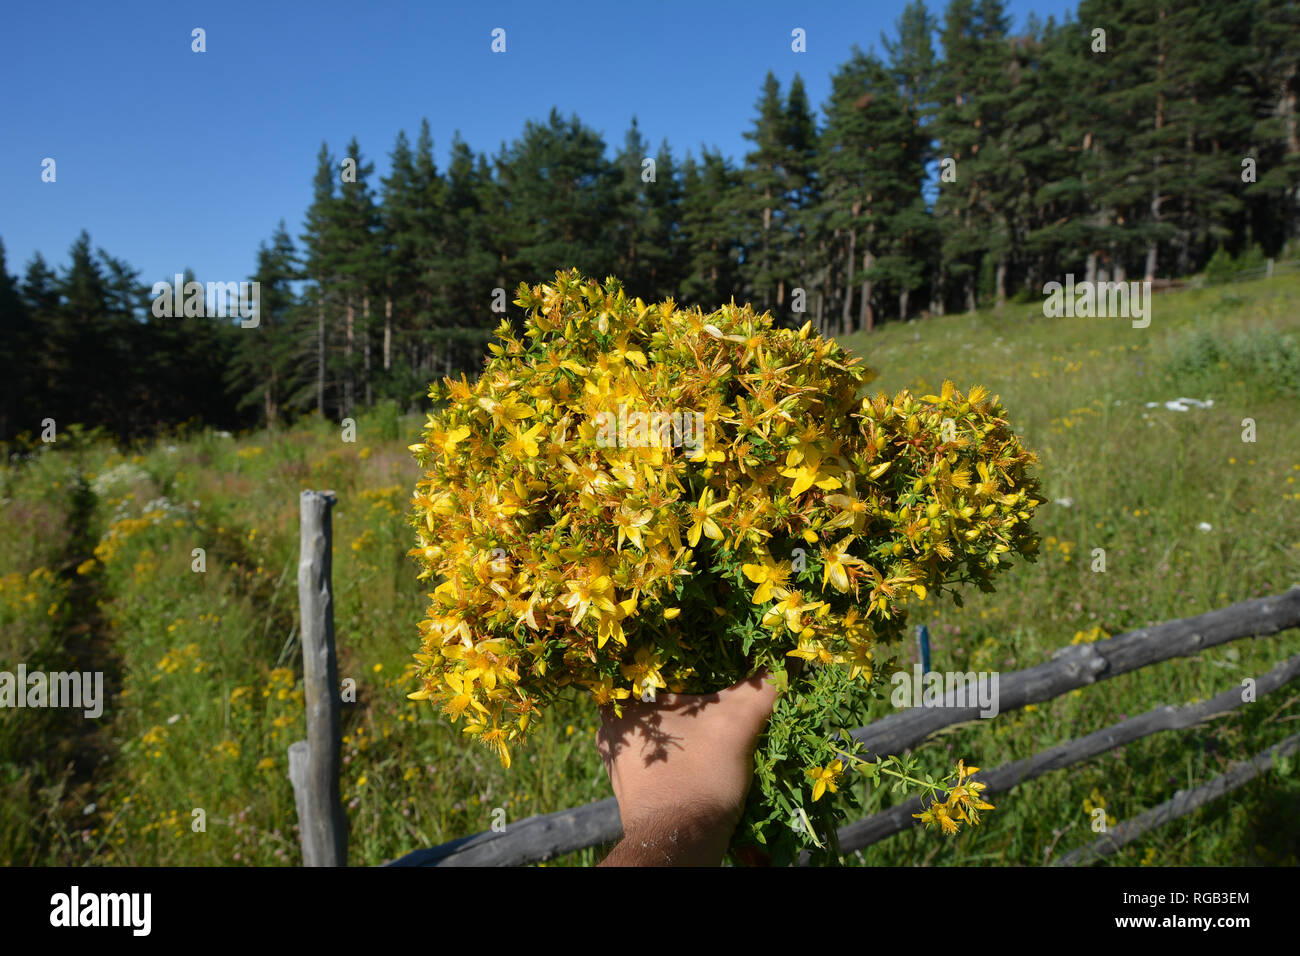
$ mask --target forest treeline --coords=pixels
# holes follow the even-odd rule
[[[387,177],[379,178],[355,138],[338,155],[323,144],[316,161],[313,199],[297,237],[282,224],[256,252],[261,321],[251,330],[235,319],[153,315],[152,282],[81,235],[58,272],[37,253],[20,276],[10,276],[0,247],[0,439],[39,431],[43,419],[101,425],[125,438],[189,419],[224,427],[279,423],[308,411],[340,419],[383,399],[416,402],[432,378],[478,367],[487,339],[520,282],[536,283],[571,265],[594,277],[619,276],[631,294],[712,309],[734,297],[793,325],[809,320],[826,335],[869,330],[880,324],[1040,296],[1043,283],[1073,271],[1081,279],[1155,278],[1196,272],[1219,249],[1275,254],[1300,230],[1299,3],[1280,0],[1083,2],[1065,23],[1034,18],[1013,34],[1002,0],[951,0],[941,15],[912,0],[877,53],[855,52],[833,75],[830,97],[816,113],[797,74],[786,90],[770,72],[760,90],[743,163],[707,149],[678,158],[666,140],[653,148],[633,123],[612,156],[598,132],[556,110],[490,156],[454,136],[446,169],[436,165],[431,127],[424,120],[414,141],[398,132]]]

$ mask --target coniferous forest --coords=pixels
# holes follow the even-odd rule
[[[733,299],[834,336],[866,331],[887,323],[1041,298],[1043,285],[1069,272],[1090,279],[1158,279],[1195,274],[1219,251],[1276,255],[1300,230],[1300,6],[1287,0],[1081,2],[1068,22],[1036,21],[1014,33],[1002,0],[953,0],[940,12],[914,0],[876,53],[857,52],[833,74],[830,99],[814,106],[797,74],[786,89],[769,73],[757,95],[743,160],[647,142],[633,121],[616,145],[558,107],[492,156],[424,120],[413,138],[397,132],[386,177],[376,177],[371,144],[322,145],[316,160],[313,201],[296,229],[283,222],[255,253],[261,312],[257,328],[203,315],[157,317],[151,308],[153,282],[82,233],[59,265],[37,254],[14,275],[0,253],[0,441],[39,432],[42,419],[81,422],[129,439],[189,421],[227,428],[282,424],[304,413],[340,419],[385,399],[410,407],[436,376],[474,370],[521,282],[542,282],[563,267],[622,278],[629,294],[711,308]],[[434,133],[453,136],[447,168],[434,163]]]

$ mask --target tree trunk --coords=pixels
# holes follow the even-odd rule
[[[831,277],[830,263],[824,238],[820,244],[820,248],[823,265],[823,280],[819,285],[816,310],[816,326],[819,334],[825,335],[827,331],[825,324],[824,313],[827,292],[830,286]]]
[[[383,338],[383,367],[386,372],[391,369],[392,323],[392,299],[390,295],[385,301],[385,320]]]
[[[763,214],[762,256],[761,263],[762,300],[765,309],[770,308],[769,289],[767,284],[770,271],[770,258],[769,239],[772,215],[771,204],[771,188],[769,185],[765,190],[765,204]]]
[[[853,289],[852,280],[856,254],[856,228],[851,228],[849,234],[849,248],[845,263],[844,294],[840,323],[840,335],[848,335],[851,331],[851,315],[853,296]],[[855,203],[854,213],[856,217],[858,207]]]
[[[1150,204],[1150,214],[1154,223],[1160,223],[1161,203],[1159,184],[1160,155],[1158,147],[1152,162],[1153,181]],[[1147,281],[1154,281],[1157,262],[1158,240],[1153,236],[1148,245],[1145,269],[1145,277]],[[1159,131],[1164,125],[1164,112],[1165,98],[1162,87],[1157,96],[1157,101],[1154,128]],[[1157,40],[1159,50],[1157,60],[1157,81],[1163,84],[1164,66],[1166,55],[1163,42]],[[1166,17],[1163,8],[1159,13],[1158,19],[1162,21]]]
[[[368,408],[373,404],[372,395],[371,370],[370,300],[367,295],[363,300],[363,376],[365,399],[365,404]]]
[[[350,293],[346,301],[346,318],[345,367],[344,416],[349,418],[352,414],[354,405],[354,375],[352,361],[354,346],[355,318],[355,310]]]
[[[873,288],[873,281],[865,277],[861,284],[861,296],[859,322],[859,327],[868,332],[873,331],[874,327],[874,310],[871,303]],[[874,266],[875,258],[869,247],[863,252],[862,265],[864,272]]]
[[[1299,68],[1293,61],[1285,72],[1279,94],[1277,111],[1281,117],[1287,143],[1287,155],[1294,156],[1300,153],[1300,125],[1297,108],[1297,73]],[[1291,197],[1292,205],[1286,224],[1286,233],[1288,237],[1300,232],[1300,224],[1297,220],[1297,214],[1300,210],[1300,184],[1297,185]]]
[[[322,287],[318,301],[318,327],[317,331],[318,345],[317,392],[317,406],[318,414],[321,418],[325,418],[325,373],[326,369],[325,350],[325,321],[323,300],[324,296]]]
[[[1184,188],[1181,220],[1179,232],[1180,241],[1177,256],[1177,270],[1179,274],[1186,274],[1192,271],[1192,247],[1195,231],[1190,189]],[[1195,143],[1193,130],[1195,125],[1188,122],[1185,140],[1185,148],[1184,167],[1187,173],[1187,182],[1191,182]],[[1197,110],[1198,102],[1197,97],[1193,94],[1191,101],[1193,111]]]

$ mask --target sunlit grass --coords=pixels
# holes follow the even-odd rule
[[[0,665],[59,669],[83,640],[111,649],[119,689],[90,739],[68,738],[66,715],[26,710],[0,713],[0,858],[8,862],[178,865],[299,863],[286,749],[305,735],[297,627],[298,493],[306,487],[336,491],[333,574],[340,677],[355,680],[355,701],[344,704],[343,798],[350,822],[349,862],[370,865],[490,827],[498,807],[508,822],[610,795],[593,740],[599,716],[585,700],[555,710],[509,771],[426,704],[410,702],[409,666],[426,597],[406,552],[413,542],[404,514],[418,471],[407,449],[421,423],[384,408],[359,419],[353,444],[325,423],[228,438],[210,432],[162,439],[136,453],[70,437],[5,470],[0,517]],[[1149,329],[1115,319],[1046,319],[1025,307],[897,325],[846,341],[882,372],[873,388],[935,390],[945,378],[998,392],[1029,447],[1039,452],[1047,505],[1035,522],[1045,540],[1039,560],[1004,575],[996,595],[970,594],[964,610],[932,600],[924,605],[936,670],[1013,670],[1038,664],[1079,635],[1109,634],[1283,590],[1300,579],[1300,434],[1286,362],[1300,332],[1299,279],[1278,280],[1157,297]],[[863,853],[867,863],[1040,863],[1093,838],[1085,805],[1098,792],[1115,818],[1126,819],[1287,736],[1298,698],[1284,690],[1204,729],[1158,736],[999,796],[979,829],[954,840],[903,833]],[[937,738],[924,747],[989,769],[1161,705],[1208,698],[1300,650],[1300,635],[1292,633],[1165,663]],[[1297,799],[1295,784],[1277,773],[1147,837],[1115,858],[1120,864],[1296,863],[1296,826],[1282,809]],[[63,772],[70,748],[96,748],[108,758],[79,782]],[[1181,396],[1214,400],[1213,408],[1171,412],[1162,403]],[[598,855],[587,850],[560,862],[590,864]],[[1243,442],[1244,418],[1254,421],[1256,442]],[[867,794],[868,808],[888,805],[887,795]],[[1267,350],[1239,345],[1269,335]]]

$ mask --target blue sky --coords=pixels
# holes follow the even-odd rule
[[[10,273],[21,273],[36,250],[61,269],[73,239],[85,227],[96,246],[130,262],[148,285],[190,266],[201,281],[238,281],[253,271],[256,248],[283,218],[296,240],[310,196],[316,154],[323,139],[337,156],[354,133],[381,177],[398,130],[415,138],[422,116],[430,118],[439,168],[444,168],[455,129],[474,150],[493,153],[555,107],[601,132],[610,154],[620,145],[633,115],[652,147],[666,137],[677,159],[706,145],[741,160],[763,77],[770,68],[786,88],[798,71],[819,114],[834,70],[848,58],[853,44],[882,52],[879,34],[892,31],[906,0],[857,3],[802,2],[412,3],[136,2],[11,4],[0,41],[0,228]],[[1008,9],[1017,28],[1031,10],[1044,19],[1075,8],[1062,0],[1009,0]],[[491,53],[491,30],[506,29],[507,53]],[[807,31],[807,53],[791,52],[791,30]],[[191,52],[191,30],[205,29],[207,52]],[[41,182],[42,160],[56,160],[57,182]]]

